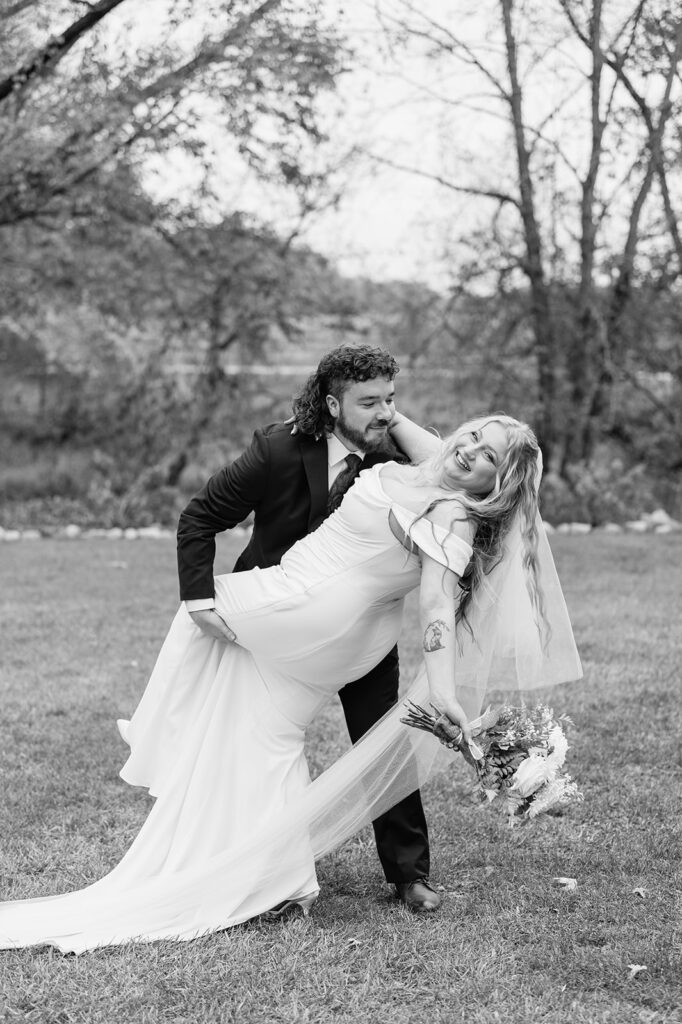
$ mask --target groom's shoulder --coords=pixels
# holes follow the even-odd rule
[[[291,421],[283,422],[279,421],[265,426],[256,430],[253,438],[268,448],[273,458],[299,455],[303,449],[326,444],[325,439],[317,439],[311,436],[302,434],[300,432],[292,433],[293,425]]]
[[[285,442],[286,437],[291,436],[292,424],[278,421],[256,429],[255,435],[265,439],[270,443],[280,443]]]

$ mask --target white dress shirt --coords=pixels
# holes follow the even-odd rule
[[[351,451],[333,434],[327,437],[328,485],[328,489],[346,466],[345,459],[350,454],[355,454],[364,460],[365,452],[358,449]],[[212,598],[186,600],[184,604],[188,612],[213,609],[216,601]]]
[[[328,462],[328,489],[340,474],[346,467],[345,459],[349,454],[354,454],[364,460],[365,456],[365,452],[359,449],[350,450],[333,434],[327,438]]]

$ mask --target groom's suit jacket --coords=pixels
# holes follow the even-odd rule
[[[216,473],[190,502],[180,516],[178,531],[178,563],[181,600],[188,600],[214,596],[213,567],[215,555],[215,535],[244,521],[250,513],[254,512],[254,523],[251,539],[234,566],[235,571],[275,565],[293,544],[316,528],[325,517],[328,493],[328,464],[326,439],[291,433],[291,424],[276,423],[256,431],[250,445],[233,463]],[[367,453],[362,468],[368,468],[394,456]]]

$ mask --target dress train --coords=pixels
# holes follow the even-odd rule
[[[182,607],[174,620],[140,704],[130,722],[119,723],[131,751],[121,776],[132,784],[147,787],[157,801],[123,860],[99,882],[74,893],[0,904],[0,949],[49,944],[65,952],[165,938],[184,940],[245,922],[282,902],[317,893],[315,862],[425,782],[435,765],[453,757],[430,735],[401,724],[403,705],[396,705],[365,737],[311,784],[304,755],[304,731],[323,705],[349,680],[360,678],[392,648],[400,636],[403,597],[419,584],[420,561],[396,540],[388,522],[391,512],[424,550],[461,574],[472,550],[449,534],[438,538],[428,523],[392,501],[381,484],[381,466],[363,472],[338,509],[319,529],[293,546],[278,567],[216,578],[216,605],[242,645],[226,645],[202,634]],[[458,634],[457,695],[470,720],[479,715],[487,686],[523,689],[580,678],[581,666],[547,542],[540,523],[538,560],[549,629],[543,641],[526,586],[520,529],[510,531],[504,557],[471,603],[471,634]],[[418,704],[428,704],[428,688],[423,668],[405,694]]]

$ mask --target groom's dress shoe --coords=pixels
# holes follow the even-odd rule
[[[409,882],[396,884],[396,895],[409,910],[416,912],[431,912],[437,910],[442,902],[441,898],[425,877]]]

